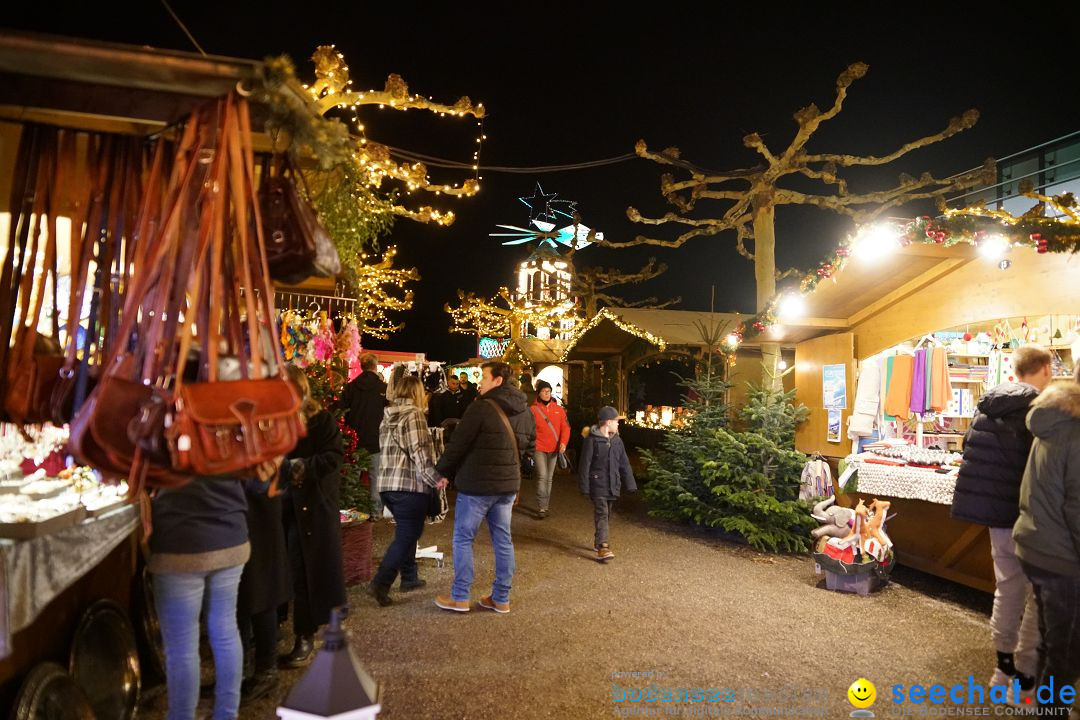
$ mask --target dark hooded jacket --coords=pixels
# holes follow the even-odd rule
[[[340,402],[341,406],[346,412],[346,422],[358,434],[358,446],[372,453],[379,453],[379,430],[386,404],[386,393],[387,387],[377,372],[364,371],[345,387]]]
[[[1032,406],[1026,423],[1035,437],[1024,475],[1020,493],[1019,517],[1013,530],[1017,556],[1026,564],[1059,575],[1080,577],[1080,384],[1070,381],[1054,383],[1041,393]]]
[[[965,437],[963,460],[957,480],[951,513],[953,518],[991,527],[1012,528],[1019,514],[1019,491],[1033,438],[1025,424],[1028,411],[1039,392],[1034,387],[1025,383],[1008,382],[996,386],[980,398],[977,412]]]
[[[579,465],[579,488],[582,493],[595,497],[619,497],[624,483],[628,492],[636,492],[637,487],[626,449],[621,437],[616,433],[605,437],[594,424],[585,437],[581,450]]]
[[[492,495],[515,494],[519,491],[521,478],[521,456],[534,455],[536,431],[534,419],[522,391],[504,384],[494,388],[479,397],[467,407],[436,467],[437,472],[442,476],[453,479],[458,491],[470,495]],[[497,410],[492,406],[493,402],[498,404],[507,417],[516,435],[518,450]]]

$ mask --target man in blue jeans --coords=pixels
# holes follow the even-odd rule
[[[510,366],[501,362],[488,362],[483,365],[478,399],[469,405],[436,467],[442,487],[453,477],[457,488],[453,549],[455,576],[451,594],[438,596],[435,602],[438,607],[450,611],[467,612],[471,609],[470,592],[474,577],[473,545],[479,525],[486,519],[495,555],[495,577],[491,594],[480,599],[480,607],[504,614],[510,611],[509,597],[515,565],[511,531],[512,503],[520,488],[522,456],[534,454],[536,433],[535,424],[524,394],[509,384],[512,373]]]

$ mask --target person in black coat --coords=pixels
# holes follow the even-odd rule
[[[288,556],[293,578],[293,624],[295,639],[293,651],[281,659],[282,665],[291,668],[300,667],[310,662],[314,648],[314,636],[319,626],[327,623],[331,609],[344,603],[346,597],[340,527],[340,473],[344,460],[342,435],[332,414],[322,408],[311,398],[307,380],[302,370],[290,365],[289,376],[304,398],[303,409],[307,419],[307,436],[300,441],[283,466],[289,477],[284,513]]]
[[[1034,437],[1025,424],[1030,405],[1051,380],[1051,356],[1045,349],[1031,345],[1018,348],[1011,356],[1017,381],[997,385],[984,394],[978,404],[978,410],[964,439],[963,463],[958,474],[951,513],[953,518],[989,527],[996,583],[990,630],[999,658],[990,685],[1012,684],[1014,678],[1019,679],[1021,692],[1030,692],[1034,685],[1038,661],[1038,614],[1031,587],[1016,554],[1011,531],[1019,516],[1020,488]],[[1023,699],[1009,697],[1011,701],[1023,703]]]
[[[467,406],[465,393],[461,386],[459,379],[451,374],[447,380],[447,388],[443,391],[432,395],[429,404],[428,425],[432,427],[441,427],[443,422],[449,419],[461,419]]]
[[[370,453],[369,474],[371,487],[375,487],[380,461],[379,430],[387,403],[386,399],[387,385],[381,378],[378,371],[377,357],[371,353],[365,353],[360,359],[362,373],[346,385],[338,404],[345,412],[345,422],[357,433],[358,447]],[[383,505],[377,494],[373,494],[373,516],[377,518],[382,516]]]
[[[238,603],[238,623],[246,649],[252,646],[254,651],[254,674],[249,680],[245,680],[241,689],[242,702],[247,702],[263,697],[275,689],[279,681],[277,669],[277,608],[291,600],[292,596],[283,519],[282,491],[276,485],[253,478],[244,482],[244,489],[247,500],[247,521],[251,553],[240,581]]]
[[[599,409],[598,424],[590,429],[583,442],[579,465],[579,488],[582,494],[590,496],[594,504],[595,544],[598,559],[607,560],[615,556],[609,545],[609,519],[614,504],[620,495],[624,483],[628,492],[633,493],[638,490],[625,446],[618,434],[618,411],[609,405]]]

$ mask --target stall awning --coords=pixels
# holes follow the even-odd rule
[[[609,308],[603,309],[582,328],[569,343],[563,356],[563,360],[598,360],[622,353],[634,342],[641,339],[663,351],[671,347],[705,347],[708,343],[702,334],[701,327],[710,328],[717,327],[723,336],[733,330],[749,316],[737,314],[638,308]],[[784,334],[774,340],[787,346],[818,333],[820,329],[812,327],[792,326],[784,329]],[[764,337],[744,345],[744,347],[756,347],[762,342],[774,341],[773,337]]]
[[[843,271],[819,283],[814,291],[805,297],[806,313],[799,323],[807,325],[835,323],[840,326],[832,329],[847,329],[872,317],[879,312],[951,274],[977,257],[974,247],[966,244],[949,247],[919,244],[898,248],[888,256],[867,258],[851,257]]]

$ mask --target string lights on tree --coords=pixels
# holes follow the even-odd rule
[[[419,272],[414,268],[393,268],[396,248],[392,246],[387,249],[380,259],[370,258],[365,254],[357,268],[356,282],[357,296],[354,312],[359,334],[386,340],[390,334],[403,328],[405,324],[394,322],[390,314],[410,310],[413,304],[413,291],[404,287],[420,280]]]

